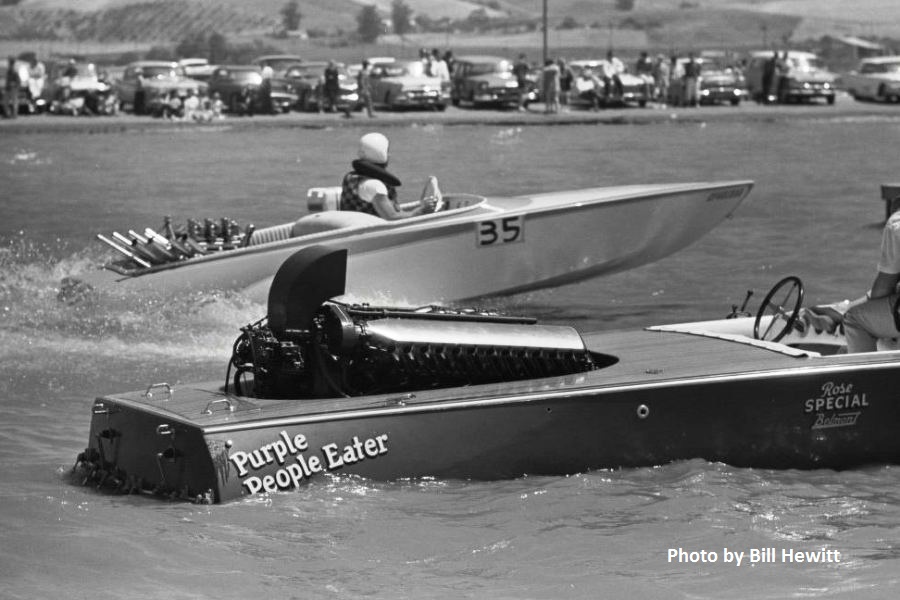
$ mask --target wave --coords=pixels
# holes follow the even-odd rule
[[[94,356],[113,356],[125,359],[162,355],[172,358],[209,359],[227,355],[240,327],[265,315],[265,307],[234,293],[193,293],[167,299],[134,297],[127,302],[110,302],[96,298],[81,298],[78,302],[66,303],[58,299],[61,281],[66,277],[74,277],[95,267],[101,257],[91,248],[58,258],[60,248],[52,245],[38,244],[26,239],[16,239],[0,250],[0,359],[11,360],[15,357],[58,351],[88,353]]]

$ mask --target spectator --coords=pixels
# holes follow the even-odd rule
[[[442,84],[449,84],[450,80],[450,73],[448,65],[441,56],[439,51],[436,47],[432,52],[431,63],[431,74],[436,77],[440,78]]]
[[[183,107],[183,116],[185,120],[192,120],[196,121],[201,120],[200,109],[201,111],[201,103],[196,91],[192,89],[188,92],[188,97],[184,100]]]
[[[624,65],[621,60],[616,57],[612,49],[607,51],[607,57],[602,66],[603,71],[602,76],[604,84],[604,91],[605,101],[608,102],[612,91],[614,91],[616,97],[620,99],[623,95],[623,86],[620,76],[625,70]]]
[[[695,59],[693,53],[689,53],[688,60],[685,64],[684,69],[684,105],[694,107],[698,106],[699,98],[700,64]]]
[[[559,65],[551,59],[548,58],[542,71],[542,90],[545,106],[544,114],[555,114],[559,112],[560,107],[559,103],[560,85],[560,72]]]
[[[452,74],[455,63],[455,59],[451,50],[448,49],[444,54],[443,59],[447,66],[448,72]]]
[[[591,111],[598,111],[600,106],[600,101],[602,93],[603,83],[601,79],[589,68],[584,68],[579,77],[589,85],[581,87],[585,90],[584,94],[588,97],[591,103]]]
[[[760,98],[757,100],[765,103],[769,103],[773,96],[771,92],[775,78],[776,69],[776,65],[778,61],[778,54],[775,50],[772,57],[764,63],[763,67]]]
[[[669,62],[663,54],[659,54],[656,59],[653,66],[653,74],[656,87],[655,92],[655,98],[658,103],[665,104],[668,102],[671,71]]]
[[[261,76],[262,80],[260,86],[260,105],[263,112],[270,113],[275,113],[272,101],[272,79],[274,76],[274,69],[269,65],[264,65],[261,70]]]
[[[527,99],[530,89],[530,82],[528,76],[530,70],[530,66],[527,61],[525,53],[519,55],[518,59],[514,64],[512,70],[517,82],[519,99],[518,108],[519,111],[524,111],[527,103]]]
[[[568,106],[569,97],[574,83],[574,74],[573,72],[565,60],[561,58],[558,62],[558,66],[560,71],[560,102],[562,106]]]
[[[4,111],[7,118],[15,119],[18,115],[19,99],[19,93],[21,85],[19,73],[16,66],[16,60],[14,56],[9,56],[6,76],[5,91],[4,99],[5,103]]]
[[[371,75],[371,67],[368,60],[363,60],[361,68],[357,75],[357,86],[359,101],[361,105],[365,108],[369,117],[374,117],[373,105],[371,93],[370,77]]]
[[[647,52],[642,50],[635,66],[635,74],[643,80],[643,90],[644,96],[647,100],[651,100],[654,96],[655,80],[653,75],[654,65]]]
[[[339,92],[340,92],[339,81],[340,73],[334,60],[330,60],[324,72],[324,100],[323,105],[320,109],[324,108],[329,112],[336,112],[338,104]]]

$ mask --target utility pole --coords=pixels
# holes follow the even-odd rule
[[[542,17],[543,27],[543,59],[541,65],[545,64],[548,59],[548,0],[543,0],[543,13]]]

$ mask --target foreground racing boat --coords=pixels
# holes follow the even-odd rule
[[[693,458],[759,468],[843,468],[900,461],[899,353],[891,350],[847,355],[840,335],[796,328],[803,287],[795,278],[778,283],[755,315],[713,321],[582,335],[568,327],[540,325],[526,318],[434,308],[393,309],[328,301],[343,294],[347,252],[315,246],[296,253],[276,273],[268,301],[268,318],[242,328],[225,381],[174,389],[158,383],[145,390],[102,397],[95,400],[88,445],[75,464],[85,482],[129,492],[144,492],[205,502],[221,502],[254,494],[294,489],[325,474],[352,475],[381,480],[421,477],[495,479],[534,474],[570,474],[594,469],[646,466]]]
[[[661,259],[695,242],[736,210],[753,186],[749,180],[711,183],[634,185],[504,198],[486,198],[470,195],[445,195],[443,211],[391,222],[367,214],[335,210],[340,188],[313,188],[309,197],[310,213],[296,221],[263,229],[241,228],[229,220],[193,222],[179,228],[168,222],[158,231],[150,229],[97,236],[115,250],[118,258],[99,268],[63,282],[63,298],[89,290],[114,297],[153,294],[168,296],[194,291],[238,290],[254,301],[265,302],[271,280],[278,267],[297,250],[318,243],[346,248],[350,253],[348,293],[357,298],[389,298],[411,304],[457,301],[492,295],[517,293],[629,269]]]

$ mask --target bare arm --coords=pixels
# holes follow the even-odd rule
[[[872,299],[882,298],[895,293],[898,282],[900,282],[900,274],[890,274],[879,271],[876,276],[870,290],[869,297]]]
[[[397,210],[386,194],[377,194],[372,201],[373,206],[380,217],[389,220],[394,220],[431,213],[434,209],[434,201],[425,199],[411,210]]]

